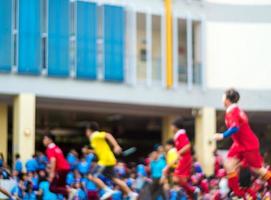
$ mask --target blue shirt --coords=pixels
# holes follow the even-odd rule
[[[32,184],[33,184],[33,188],[34,190],[38,190],[39,186],[39,180],[38,176],[34,176],[31,180]]]
[[[122,196],[122,192],[118,190],[116,191],[115,192],[112,196],[112,200],[122,200],[123,199]]]
[[[27,172],[35,172],[38,168],[38,164],[36,160],[37,159],[31,158],[33,159],[30,159],[27,161],[25,167],[26,165],[26,168]]]
[[[67,160],[71,168],[71,170],[77,169],[76,168],[78,164],[78,158],[71,153],[68,153],[67,158]]]
[[[18,186],[16,186],[12,188],[11,193],[13,195],[17,195],[19,198],[23,198],[23,193],[22,189]]]
[[[161,158],[156,160],[151,161],[150,165],[151,173],[151,177],[154,178],[161,178],[164,167],[165,169],[166,164],[165,160]]]
[[[36,194],[34,191],[30,193],[25,193],[24,198],[23,196],[23,200],[37,200]]]
[[[80,162],[78,165],[78,170],[81,174],[86,175],[89,171],[89,167],[90,167],[88,163],[85,161],[84,162]]]
[[[82,181],[80,182],[84,183],[85,186],[88,191],[97,191],[98,190],[97,187],[94,182],[93,182],[86,178],[82,178]]]
[[[19,160],[16,160],[15,165],[15,170],[19,172],[20,173],[21,173],[23,169],[23,165],[21,161],[22,160],[17,159]]]
[[[93,153],[89,153],[89,154],[85,156],[86,161],[89,165],[90,167],[94,158],[95,157]]]
[[[77,195],[78,199],[83,200],[87,200],[87,195],[85,191],[80,188],[77,190],[77,192],[76,197]]]
[[[75,182],[75,178],[73,172],[69,172],[66,177],[66,183],[67,185],[71,185]]]
[[[50,193],[49,187],[50,185],[48,181],[43,181],[39,184],[39,188],[42,192],[42,200],[58,200],[57,195],[51,192]]]
[[[44,155],[39,156],[37,157],[38,169],[41,170],[45,170],[46,168],[47,163],[48,165],[48,160],[46,156]]]

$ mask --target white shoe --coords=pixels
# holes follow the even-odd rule
[[[116,192],[112,190],[109,190],[105,191],[105,192],[100,199],[103,200],[105,200],[111,197],[111,196]]]
[[[138,198],[138,194],[134,192],[131,192],[129,195],[129,199],[132,200],[137,200]]]

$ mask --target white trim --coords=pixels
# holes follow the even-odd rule
[[[173,88],[177,89],[176,88],[178,87],[179,78],[178,61],[179,63],[178,54],[179,39],[178,34],[178,19],[177,17],[173,17]]]
[[[205,17],[202,17],[201,20],[201,51],[201,72],[201,85],[203,90],[206,90],[206,74],[207,76],[206,67],[206,49],[207,51],[206,44],[206,21]]]
[[[165,19],[165,15],[163,15],[165,14],[161,15],[161,69],[162,67],[161,71],[162,75],[161,77],[162,81],[162,87],[165,88],[166,88],[166,61],[165,57],[166,53],[166,38],[165,40],[166,34],[166,30],[165,25],[166,21]]]
[[[14,67],[14,56],[15,56],[14,52],[15,34],[17,34],[17,32],[14,21],[16,17],[15,6],[15,1],[17,0],[12,0],[11,11],[11,39],[10,43],[11,47],[11,72]]]
[[[19,59],[19,26],[20,24],[19,19],[20,7],[19,3],[20,4],[19,0],[17,0],[17,13],[15,13],[15,17],[17,18],[17,29],[16,29],[17,31],[16,38],[14,38],[14,42],[16,39],[16,49],[15,48],[14,52],[16,51],[16,65],[14,65],[12,69],[12,73],[16,74],[18,73]]]
[[[176,134],[174,136],[174,140],[175,140],[181,135],[182,135],[186,134],[186,130],[182,129],[181,129],[179,130],[178,130]]]
[[[46,76],[48,75],[49,57],[48,58],[49,52],[49,45],[48,47],[49,41],[49,33],[48,35],[49,31],[49,0],[45,0],[46,2],[46,15],[45,15],[47,19],[46,20],[46,41],[45,46],[46,50],[45,59],[45,69],[43,69],[42,74],[42,75]]]
[[[189,15],[186,22],[187,30],[187,82],[188,90],[191,90],[193,86],[193,43],[192,45],[193,39],[192,21],[192,19],[190,17]]]
[[[146,61],[147,75],[146,73],[147,86],[150,87],[152,83],[152,15],[149,13],[147,13],[146,16],[146,45],[147,57]]]
[[[226,109],[226,113],[227,113],[231,112],[234,108],[238,107],[238,105],[234,103],[232,104],[227,108]]]

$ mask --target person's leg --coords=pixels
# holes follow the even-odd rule
[[[254,172],[260,176],[263,180],[267,182],[270,187],[271,185],[271,171],[263,167],[263,160],[262,156],[261,156],[259,151],[253,151],[249,152],[246,152],[245,157],[246,161]]]
[[[131,190],[124,181],[118,178],[112,178],[112,180],[115,184],[119,186],[122,191],[126,194],[128,194],[132,192]]]
[[[240,197],[242,197],[244,195],[244,191],[240,188],[239,183],[239,179],[237,171],[238,171],[240,161],[239,160],[239,159],[231,157],[228,157],[225,162],[224,166],[227,172],[228,182],[229,187],[233,192],[236,195]]]
[[[66,176],[68,172],[66,171],[58,171],[60,172],[56,172],[56,175],[53,181],[50,185],[50,191],[57,194],[61,194],[65,196],[66,197],[67,197],[69,192],[68,191],[67,187],[66,186]]]
[[[188,178],[183,176],[177,176],[175,175],[173,179],[175,183],[178,183],[190,197],[193,196],[193,195],[195,191],[197,189],[188,183]]]
[[[107,186],[106,185],[102,180],[95,176],[93,176],[90,174],[89,173],[88,178],[89,180],[93,182],[101,189],[105,189]]]

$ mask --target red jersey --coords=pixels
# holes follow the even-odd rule
[[[64,156],[62,151],[58,146],[53,143],[52,143],[50,144],[49,144],[46,150],[46,154],[49,160],[52,158],[55,158],[56,160],[56,171],[63,170],[69,170],[70,168],[70,167]]]
[[[234,147],[240,151],[256,150],[259,149],[259,141],[258,139],[250,127],[246,113],[242,110],[237,106],[237,105],[233,104],[227,109],[225,117],[225,121],[227,128],[230,128],[235,127],[239,128],[238,132],[234,133],[231,137],[233,139],[233,143]]]
[[[189,144],[190,144],[190,142],[185,130],[184,129],[180,129],[175,135],[174,137],[175,147],[177,150],[178,151],[180,150],[185,146]],[[189,148],[189,150],[181,156],[184,158],[189,157],[187,158],[191,157],[191,151]]]

